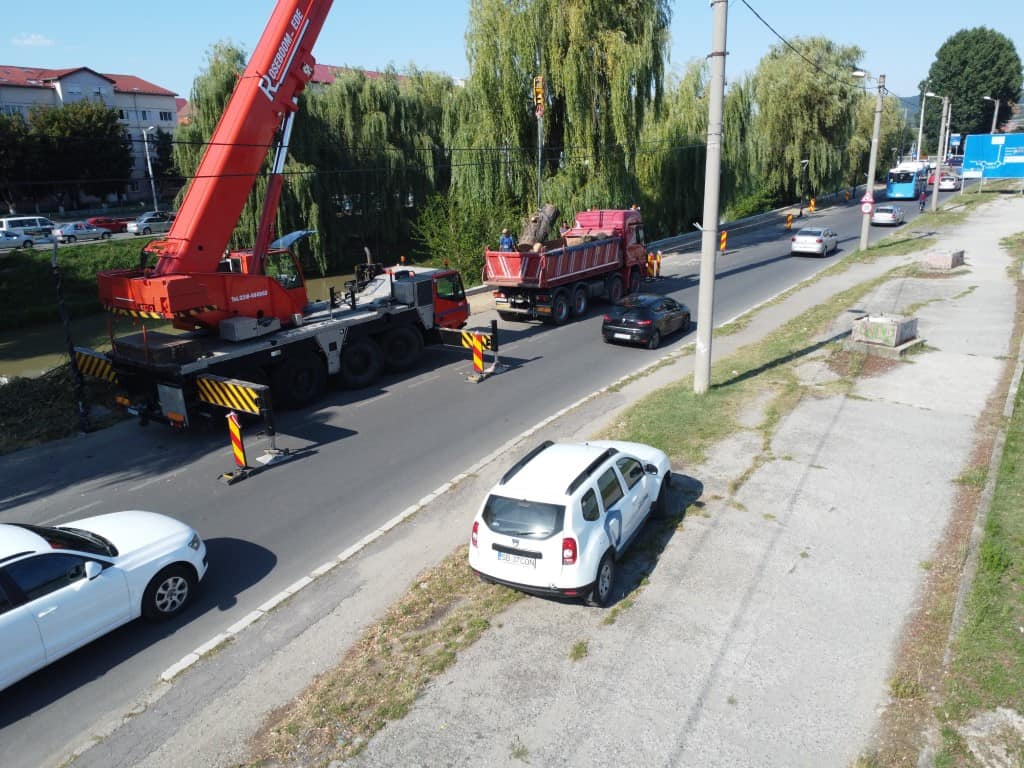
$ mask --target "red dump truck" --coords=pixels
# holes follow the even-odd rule
[[[640,210],[591,210],[577,214],[574,226],[556,239],[530,244],[525,242],[510,252],[486,250],[482,281],[492,288],[495,306],[502,320],[540,319],[559,325],[586,313],[591,298],[603,298],[615,303],[625,292],[637,292],[646,269],[646,254]]]

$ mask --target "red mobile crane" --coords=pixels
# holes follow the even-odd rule
[[[312,50],[331,5],[331,0],[279,0],[264,32],[219,121],[167,237],[145,245],[138,268],[98,273],[99,298],[109,312],[140,318],[167,319],[186,334],[143,332],[112,340],[112,350],[106,355],[124,392],[119,399],[132,413],[184,427],[196,411],[208,409],[198,390],[197,378],[208,374],[270,384],[275,398],[296,406],[319,396],[328,375],[337,373],[348,386],[366,386],[385,367],[398,371],[416,363],[425,343],[439,340],[436,329],[464,327],[469,312],[460,276],[455,271],[369,265],[358,269],[356,279],[347,285],[347,309],[334,299],[309,303],[301,265],[289,247],[312,231],[302,230],[269,245],[283,181],[282,174],[298,97],[314,74]],[[227,245],[271,145],[275,151],[256,240],[252,249],[229,252]]]

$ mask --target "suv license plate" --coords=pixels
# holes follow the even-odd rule
[[[500,552],[497,552],[497,559],[500,561],[505,561],[515,565],[519,565],[532,568],[536,568],[536,559],[532,558]]]
[[[613,336],[615,339],[624,340],[631,340],[631,335],[624,333],[614,333]]]

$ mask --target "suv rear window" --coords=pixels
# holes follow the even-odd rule
[[[562,531],[564,523],[565,506],[561,505],[505,497],[492,494],[488,497],[482,516],[485,523],[492,531],[505,535],[544,539]]]

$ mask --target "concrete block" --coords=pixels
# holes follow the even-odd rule
[[[962,249],[958,250],[946,249],[933,249],[926,252],[922,258],[921,263],[930,269],[943,270],[949,270],[964,265],[964,252]]]
[[[879,315],[868,315],[854,320],[852,328],[852,341],[891,347],[897,347],[917,337],[917,319],[899,316]]]

